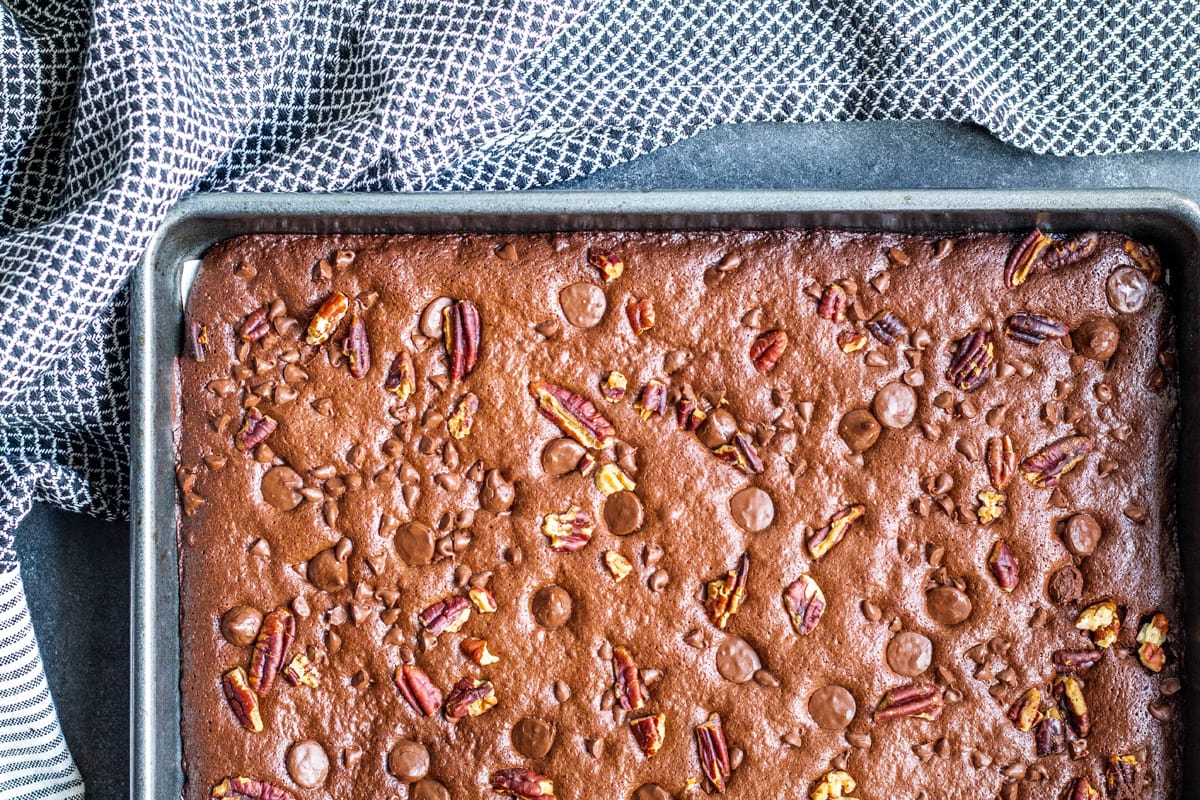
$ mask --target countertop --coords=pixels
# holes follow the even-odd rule
[[[657,189],[952,188],[1078,188],[1165,187],[1200,199],[1200,154],[1156,153],[1090,158],[1058,158],[1032,155],[1004,145],[977,128],[934,122],[868,122],[796,125],[758,124],[716,128],[666,149],[554,188],[625,190]],[[16,532],[30,608],[67,741],[83,775],[91,798],[115,799],[128,796],[129,541],[127,523],[108,523],[38,505]]]

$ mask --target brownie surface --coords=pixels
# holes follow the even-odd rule
[[[1102,798],[1171,798],[1180,788],[1182,618],[1172,479],[1177,425],[1169,303],[1152,251],[1109,233],[1053,241],[994,234],[938,238],[790,230],[513,236],[248,236],[213,246],[191,292],[176,386],[185,798],[479,798],[510,794],[662,800],[724,789],[726,797],[1061,798],[1084,777]]]

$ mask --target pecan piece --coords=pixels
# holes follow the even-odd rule
[[[1052,660],[1056,671],[1060,674],[1071,674],[1092,667],[1102,659],[1102,653],[1098,650],[1091,649],[1079,650],[1069,650],[1064,649],[1053,651]]]
[[[445,714],[448,719],[455,721],[469,715],[473,717],[482,715],[498,703],[493,684],[487,680],[477,680],[468,676],[461,679],[453,686],[445,701]]]
[[[449,359],[450,375],[452,381],[461,381],[472,371],[477,362],[481,340],[481,320],[476,306],[470,300],[461,300],[452,303],[443,309],[443,324],[444,346]]]
[[[822,591],[816,581],[810,575],[804,574],[785,589],[783,595],[784,606],[797,633],[805,635],[815,629],[826,607],[826,601]]]
[[[822,318],[836,322],[841,322],[845,320],[848,301],[845,289],[839,283],[830,283],[824,287],[818,305],[818,315]]]
[[[384,380],[384,389],[396,395],[402,404],[406,403],[414,391],[416,382],[414,365],[411,355],[405,350],[401,350],[395,357]]]
[[[1013,722],[1017,729],[1023,732],[1029,732],[1041,720],[1041,691],[1036,687],[1031,687],[1018,698],[1008,710],[1007,715]]]
[[[490,651],[487,641],[482,639],[472,637],[468,637],[463,639],[460,646],[464,654],[478,664],[482,666],[487,666],[498,662],[500,659]]]
[[[1002,436],[989,438],[986,447],[985,459],[988,475],[992,486],[999,491],[1005,489],[1016,469],[1016,461],[1014,448],[1011,438],[1007,433]]]
[[[665,740],[665,715],[661,713],[653,713],[630,721],[631,732],[639,748],[647,758],[652,758],[658,753]]]
[[[269,612],[264,618],[257,636],[251,659],[248,682],[253,691],[261,697],[265,697],[272,687],[276,676],[281,668],[296,631],[296,622],[292,612],[282,607]]]
[[[1019,563],[1009,547],[1004,540],[996,540],[988,559],[989,567],[1000,589],[1007,593],[1011,593],[1019,583]]]
[[[1131,753],[1109,757],[1105,772],[1105,780],[1108,800],[1142,800],[1142,796],[1144,777],[1141,762],[1135,754]]]
[[[957,342],[946,372],[947,379],[956,387],[967,392],[974,392],[983,386],[991,375],[991,366],[994,360],[994,347],[990,332],[978,327]]]
[[[1099,243],[1099,235],[1094,232],[1088,232],[1072,237],[1056,241],[1044,254],[1041,260],[1042,265],[1051,270],[1063,268],[1082,260],[1095,252]]]
[[[1139,660],[1145,668],[1156,673],[1163,669],[1165,662],[1165,652],[1163,648],[1168,631],[1169,625],[1167,618],[1161,613],[1156,613],[1140,628],[1136,639],[1139,644],[1137,651]]]
[[[1053,488],[1059,485],[1061,477],[1076,468],[1093,449],[1089,437],[1074,435],[1061,438],[1047,445],[1037,452],[1025,458],[1020,464],[1019,468],[1022,475],[1029,483],[1038,488]]]
[[[856,789],[856,782],[848,773],[842,770],[831,770],[824,775],[810,794],[810,800],[855,800],[848,794]]]
[[[455,633],[470,619],[471,605],[467,598],[457,595],[450,595],[428,606],[419,613],[418,618],[421,626],[435,636],[444,632]]]
[[[895,719],[913,717],[932,721],[939,715],[943,705],[942,689],[936,685],[923,683],[912,683],[890,690],[883,695],[873,715],[874,721],[879,722]]]
[[[292,658],[282,672],[293,686],[305,685],[311,688],[318,688],[321,676],[319,667],[310,661],[305,654],[297,653]]]
[[[702,771],[712,789],[719,793],[723,793],[731,773],[731,767],[727,745],[720,716],[713,712],[706,722],[695,727],[695,733]]]
[[[260,412],[257,408],[251,407],[246,410],[242,425],[236,434],[235,441],[237,448],[242,451],[249,451],[265,440],[278,426],[275,419]]]
[[[211,789],[211,800],[295,800],[294,795],[284,789],[266,781],[240,776],[226,778]]]
[[[209,339],[207,326],[195,321],[189,321],[187,325],[188,336],[185,344],[187,355],[197,362],[203,363],[206,358],[207,346]]]
[[[710,619],[719,629],[724,630],[729,620],[739,609],[744,599],[749,565],[749,553],[743,553],[735,568],[731,569],[723,576],[707,583],[704,606]]]
[[[788,337],[785,331],[776,329],[767,331],[759,335],[752,343],[749,350],[749,357],[755,369],[759,372],[765,374],[771,372],[788,347]]]
[[[540,413],[581,444],[591,449],[602,450],[611,446],[616,433],[612,424],[591,402],[563,387],[535,379],[529,385],[530,392],[537,399]]]
[[[1100,800],[1099,792],[1094,788],[1087,777],[1078,777],[1072,781],[1063,797],[1063,800]]]
[[[635,336],[639,336],[654,326],[656,319],[655,307],[652,300],[648,299],[637,300],[631,298],[627,303],[625,308],[627,320]]]
[[[653,415],[661,415],[666,413],[667,407],[667,387],[664,382],[656,378],[652,378],[643,387],[634,406],[643,420],[647,420]]]
[[[840,510],[830,519],[829,523],[809,536],[806,542],[809,552],[814,559],[820,559],[842,540],[848,531],[850,524],[865,514],[865,506],[861,504],[853,504]]]
[[[615,581],[619,582],[623,580],[632,572],[633,566],[629,560],[619,553],[615,551],[610,550],[605,552],[604,557],[606,565],[613,577]]]
[[[1030,345],[1035,346],[1051,338],[1059,338],[1067,335],[1068,331],[1067,327],[1060,322],[1047,316],[1022,311],[1016,313],[1009,317],[1005,324],[1005,334],[1015,340]]]
[[[602,275],[606,283],[610,283],[622,275],[624,267],[622,259],[613,251],[598,247],[591,247],[588,253],[588,264],[599,271]]]
[[[475,415],[479,407],[479,399],[474,393],[468,392],[459,400],[447,422],[448,431],[454,439],[462,439],[470,434],[474,423]]]
[[[479,613],[493,613],[497,610],[498,606],[494,596],[488,588],[481,586],[469,588],[468,597]]]
[[[706,413],[698,408],[695,400],[687,397],[681,397],[676,406],[676,416],[679,427],[683,430],[689,432],[696,432],[707,417]]]
[[[610,463],[602,466],[596,471],[595,483],[601,494],[606,497],[619,491],[633,491],[636,487],[636,482],[616,464]]]
[[[491,776],[491,789],[525,800],[535,800],[539,798],[546,798],[550,800],[554,798],[554,784],[550,779],[528,768],[510,768],[496,771]]]
[[[572,506],[563,513],[548,513],[543,520],[542,531],[550,540],[551,549],[557,552],[577,552],[589,543],[594,533],[595,524],[587,512],[576,506]]]
[[[1033,267],[1053,240],[1036,228],[1025,237],[1010,253],[1006,261],[1004,273],[1005,285],[1010,288],[1015,288],[1024,283]]]
[[[1003,516],[1006,508],[1006,495],[1002,492],[989,489],[979,491],[977,495],[979,505],[976,511],[977,517],[981,524],[986,525],[991,523]]]
[[[628,648],[621,646],[613,648],[612,663],[614,679],[613,691],[620,708],[627,710],[641,710],[645,704],[645,691],[639,675],[637,666]]]
[[[1151,283],[1156,283],[1161,279],[1163,274],[1161,260],[1157,251],[1154,247],[1130,240],[1126,240],[1123,247],[1124,251],[1134,263],[1146,276]]]
[[[239,666],[225,673],[222,680],[222,685],[225,696],[234,715],[240,724],[249,731],[257,733],[263,731],[263,722],[258,701],[258,697],[250,687],[245,670]]]
[[[1081,738],[1086,737],[1090,731],[1090,721],[1087,704],[1083,696],[1081,686],[1076,678],[1070,674],[1056,677],[1053,683],[1054,694],[1059,706],[1063,711],[1071,728],[1075,735]]]
[[[1040,757],[1062,753],[1066,751],[1066,729],[1058,709],[1055,705],[1049,705],[1035,733],[1035,746],[1037,754]]]
[[[859,351],[866,347],[868,343],[868,337],[865,332],[853,329],[846,329],[839,332],[835,338],[841,350],[848,355]]]
[[[1090,632],[1095,645],[1100,648],[1108,648],[1116,641],[1120,627],[1120,618],[1116,604],[1111,601],[1101,601],[1085,608],[1076,619],[1075,624],[1076,629]]]
[[[625,396],[629,382],[623,373],[614,370],[608,373],[601,385],[601,393],[605,400],[611,403],[616,403],[622,400]]]
[[[882,344],[890,346],[908,333],[906,325],[893,313],[889,311],[881,311],[874,315],[866,324],[867,330]]]
[[[731,464],[748,475],[755,475],[763,472],[764,466],[749,436],[740,432],[734,435],[732,443],[721,445],[712,451],[721,460]]]
[[[403,697],[414,710],[426,716],[433,714],[442,704],[442,694],[432,682],[426,673],[416,666],[408,665],[402,665],[395,671],[394,682]]]
[[[268,315],[270,310],[269,306],[264,305],[248,315],[239,331],[239,337],[245,342],[255,342],[263,338],[269,331],[269,324]]]
[[[349,299],[345,294],[339,291],[335,291],[327,297],[312,318],[306,332],[305,340],[310,345],[320,345],[329,339],[334,333],[349,309]]]
[[[357,379],[365,377],[370,367],[370,349],[365,324],[360,314],[356,313],[351,316],[351,320],[346,337],[343,342],[342,349],[347,358],[349,370],[352,376]]]

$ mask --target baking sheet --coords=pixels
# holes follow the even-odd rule
[[[618,193],[554,192],[439,194],[215,194],[190,197],[173,210],[156,233],[133,280],[131,317],[132,433],[131,517],[132,521],[131,798],[139,800],[178,798],[182,791],[179,675],[178,576],[172,412],[174,359],[180,347],[183,302],[198,258],[215,242],[247,233],[508,233],[622,229],[641,230],[819,227],[935,234],[971,231],[1027,231],[1036,224],[1046,231],[1115,230],[1158,246],[1168,267],[1178,333],[1181,429],[1179,448],[1177,521],[1185,576],[1200,569],[1200,493],[1191,490],[1200,475],[1200,431],[1195,420],[1200,402],[1200,207],[1184,196],[1161,190],[938,190],[906,192],[678,192]],[[1200,581],[1189,580],[1186,588],[1187,708],[1195,708],[1200,647]],[[1189,713],[1182,798],[1200,797],[1200,730]]]

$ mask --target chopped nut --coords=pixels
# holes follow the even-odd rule
[[[604,465],[597,470],[595,476],[595,485],[605,497],[620,491],[633,491],[636,487],[636,483],[616,464],[610,463]]]
[[[1099,650],[1057,650],[1052,655],[1052,660],[1058,673],[1063,674],[1071,674],[1093,666],[1101,660],[1102,654]]]
[[[1082,689],[1077,679],[1072,675],[1063,675],[1055,678],[1053,685],[1054,693],[1059,705],[1066,715],[1067,720],[1076,736],[1082,738],[1087,736],[1090,731],[1090,722],[1087,705],[1082,693]]]
[[[535,379],[529,386],[530,393],[537,399],[540,413],[586,447],[596,450],[602,450],[611,446],[616,432],[611,422],[606,419],[591,402],[562,387]]]
[[[836,513],[827,525],[813,533],[807,540],[806,544],[812,557],[819,560],[844,538],[852,522],[861,517],[865,512],[865,506],[861,504],[852,504]]]
[[[760,474],[763,470],[764,466],[748,435],[742,433],[738,433],[734,435],[732,443],[718,446],[712,452],[721,460],[731,464],[747,474],[752,475]]]
[[[667,409],[667,387],[664,382],[655,378],[651,378],[642,389],[638,398],[633,405],[643,420],[648,420],[651,416],[665,414]]]
[[[412,708],[425,716],[429,716],[442,705],[442,694],[433,684],[428,675],[416,666],[405,664],[397,668],[394,678],[395,683],[402,695]]]
[[[1028,312],[1017,312],[1006,320],[1004,331],[1006,335],[1015,340],[1030,345],[1035,346],[1051,338],[1060,338],[1067,335],[1068,331],[1067,327],[1055,319],[1045,316]]]
[[[384,381],[384,389],[396,395],[401,404],[406,404],[415,388],[415,369],[411,355],[405,350],[401,350],[395,357]]]
[[[206,359],[207,346],[209,339],[207,326],[191,320],[187,325],[188,335],[186,342],[186,354],[199,363],[203,363]]]
[[[889,311],[880,311],[866,323],[867,330],[882,344],[890,346],[908,333],[907,327],[895,314]]]
[[[1110,756],[1105,773],[1108,800],[1142,800],[1142,792],[1144,779],[1141,762],[1135,754],[1129,754]]]
[[[1091,632],[1093,641],[1096,646],[1102,648],[1108,648],[1115,642],[1119,633],[1120,625],[1118,610],[1114,602],[1110,601],[1102,601],[1087,607],[1080,613],[1075,622],[1075,628]]]
[[[491,591],[486,586],[472,586],[468,592],[468,597],[479,613],[494,613],[498,607],[495,599]]]
[[[629,724],[634,738],[639,748],[647,758],[652,758],[658,753],[665,739],[665,715],[661,713],[655,713],[632,720]]]
[[[1025,732],[1031,731],[1041,718],[1041,691],[1035,687],[1031,687],[1009,709],[1008,716],[1014,723],[1018,730]]]
[[[788,347],[788,337],[786,332],[781,330],[770,330],[761,334],[752,342],[749,352],[750,360],[757,371],[765,374],[771,372]]]
[[[736,567],[730,570],[723,576],[707,583],[706,588],[705,608],[711,621],[720,629],[724,630],[729,620],[739,609],[744,598],[749,565],[749,553],[743,553]]]
[[[991,437],[987,442],[985,458],[989,479],[996,490],[1001,491],[1005,489],[1016,469],[1016,463],[1014,447],[1010,436],[1006,434],[1000,437]]]
[[[731,773],[731,768],[728,749],[720,716],[716,713],[711,713],[707,721],[695,727],[695,733],[702,770],[711,788],[718,793],[723,793]]]
[[[349,309],[349,299],[345,294],[339,291],[335,291],[327,297],[311,320],[306,332],[306,342],[310,345],[320,345],[329,339],[336,330]]]
[[[1040,258],[1046,249],[1052,242],[1051,238],[1035,228],[1032,232],[1023,239],[1010,253],[1005,265],[1004,279],[1006,286],[1014,289],[1024,283],[1033,267]]]
[[[826,601],[822,591],[816,581],[809,574],[803,574],[784,590],[783,599],[785,608],[797,633],[805,635],[815,629],[826,607]]]
[[[1169,625],[1167,618],[1161,613],[1155,613],[1150,620],[1143,624],[1137,636],[1138,647],[1137,654],[1140,662],[1149,670],[1156,673],[1161,671],[1165,663],[1165,652],[1163,647],[1165,643]]]
[[[617,552],[609,550],[605,552],[604,556],[606,565],[615,580],[619,582],[626,578],[632,571],[633,565],[624,556]]]
[[[284,669],[284,675],[292,684],[297,686],[302,684],[312,688],[318,688],[321,676],[320,669],[308,659],[306,655],[297,652]]]
[[[865,332],[853,329],[847,329],[840,331],[837,335],[836,340],[841,350],[848,355],[859,351],[866,347],[869,341],[867,334]]]
[[[645,690],[640,678],[637,666],[628,648],[621,646],[613,648],[612,657],[612,665],[614,680],[613,693],[620,708],[630,711],[641,710],[645,704]]]
[[[627,391],[628,382],[626,376],[622,373],[618,371],[610,371],[606,376],[601,386],[601,393],[605,400],[611,403],[616,403],[620,401],[624,398]]]
[[[676,416],[678,425],[683,431],[696,432],[707,417],[706,413],[698,408],[694,399],[684,397],[679,400],[676,407]]]
[[[263,723],[258,701],[258,696],[251,688],[245,670],[239,666],[224,674],[222,682],[224,693],[234,715],[242,726],[249,731],[257,733],[263,730]]]
[[[988,559],[988,563],[993,575],[1002,591],[1011,593],[1016,587],[1019,580],[1019,564],[1006,542],[1002,540],[997,540],[993,547]]]
[[[462,640],[461,646],[462,652],[474,661],[482,666],[487,666],[501,660],[489,650],[486,640],[470,637],[468,637]]]
[[[1061,477],[1076,468],[1092,450],[1091,440],[1084,436],[1068,436],[1056,440],[1022,461],[1019,467],[1022,475],[1029,483],[1038,488],[1053,488],[1059,485]]]
[[[1035,735],[1035,743],[1036,751],[1039,757],[1061,753],[1066,750],[1066,730],[1059,711],[1055,705],[1050,705],[1038,726]]]
[[[656,317],[653,301],[649,299],[636,300],[631,298],[627,303],[625,308],[627,319],[635,336],[639,336],[654,326]]]
[[[277,428],[277,423],[274,418],[262,414],[257,408],[251,407],[246,410],[243,422],[235,437],[235,443],[238,449],[244,452],[252,450],[266,439]]]
[[[610,283],[622,275],[624,268],[623,260],[613,251],[597,247],[591,247],[588,253],[588,262],[590,266],[600,271],[606,283]]]
[[[465,676],[455,684],[445,701],[445,716],[453,722],[467,716],[479,716],[495,706],[498,701],[492,683],[487,680],[477,680]]]
[[[849,774],[841,770],[832,770],[824,775],[810,794],[810,800],[856,800],[848,794],[856,789],[856,782]]]
[[[882,697],[874,713],[874,720],[878,722],[907,717],[914,717],[927,720],[935,720],[943,707],[943,693],[941,688],[933,684],[913,683],[890,690]]]
[[[243,341],[252,342],[261,340],[269,331],[270,326],[268,320],[269,306],[262,306],[247,317],[240,329],[239,336]]]
[[[966,392],[974,392],[983,386],[991,375],[991,368],[994,361],[994,347],[990,332],[978,327],[958,341],[946,371],[946,377],[956,387]]]
[[[266,781],[239,776],[228,777],[213,787],[210,794],[211,800],[295,800],[294,795],[284,789]]]
[[[1056,241],[1044,255],[1042,259],[1042,265],[1051,270],[1063,268],[1079,261],[1089,256],[1097,249],[1099,242],[1098,234],[1094,232],[1089,232],[1063,240]]]
[[[349,371],[354,378],[359,379],[364,378],[370,368],[370,349],[365,324],[360,314],[354,313],[351,318],[347,336],[342,345],[343,351],[347,357]]]
[[[491,786],[494,791],[508,794],[523,800],[535,800],[542,798],[553,800],[555,791],[553,782],[544,776],[528,768],[511,768],[497,771],[491,775]]]
[[[1157,283],[1162,277],[1162,264],[1158,253],[1154,247],[1127,239],[1123,246],[1124,251],[1134,263],[1146,276],[1151,283]]]
[[[989,489],[983,489],[977,495],[979,505],[976,511],[977,517],[980,523],[985,525],[990,524],[1000,518],[1006,511],[1006,495],[1002,492]]]
[[[454,439],[463,439],[471,433],[476,413],[479,407],[479,399],[474,393],[468,392],[460,399],[447,422],[449,432]]]
[[[471,605],[467,599],[459,595],[451,595],[436,602],[426,607],[418,616],[421,627],[436,636],[444,632],[455,633],[470,619]]]
[[[1100,800],[1100,793],[1094,789],[1087,777],[1078,777],[1072,781],[1064,797],[1064,800]]]
[[[555,514],[548,514],[543,518],[542,532],[551,539],[550,547],[557,552],[577,552],[587,545],[594,533],[595,525],[588,514],[577,506],[571,506],[566,512]]]
[[[821,294],[818,306],[818,315],[822,318],[836,322],[841,322],[845,320],[848,301],[845,289],[839,283],[832,283],[825,286]]]

